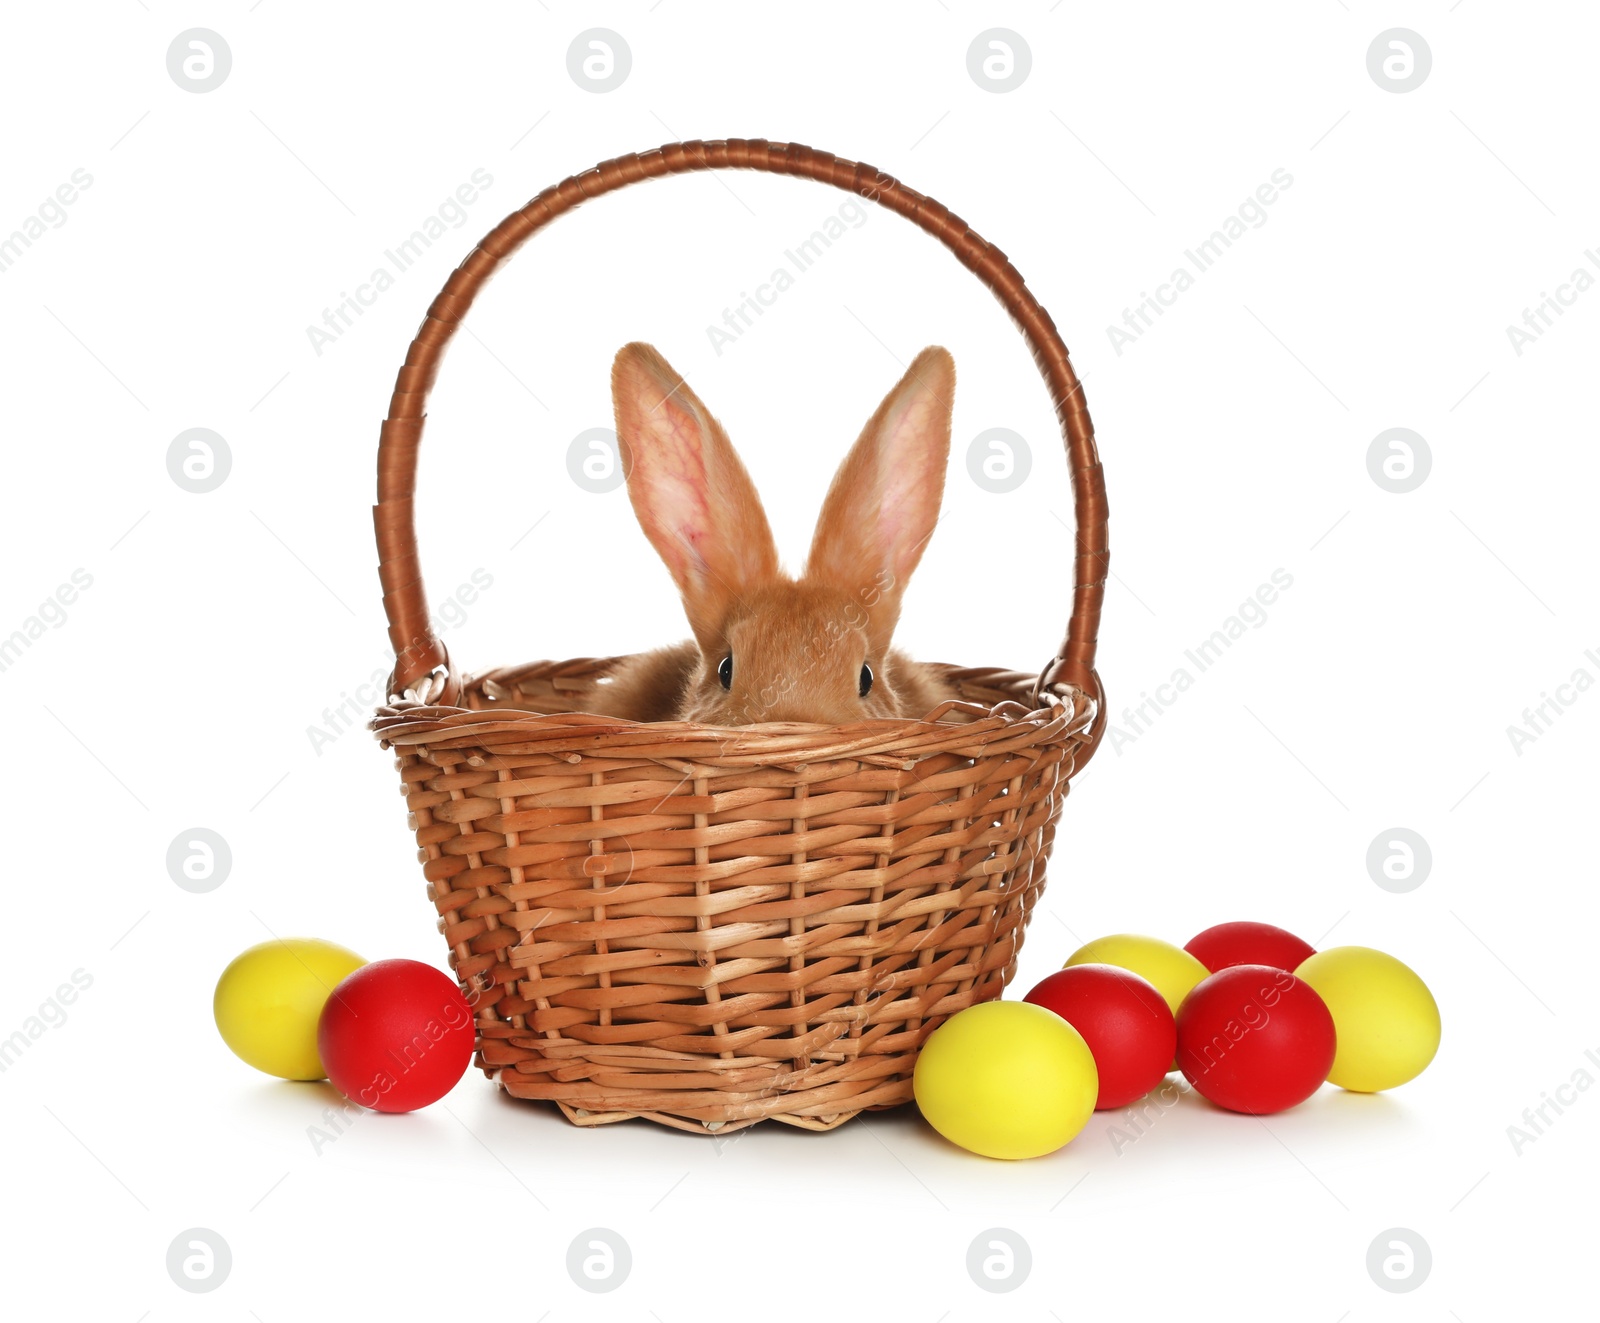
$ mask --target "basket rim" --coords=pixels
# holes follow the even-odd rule
[[[545,712],[516,706],[473,708],[414,699],[393,699],[377,708],[368,726],[383,748],[397,745],[435,751],[473,748],[488,737],[534,736],[542,752],[570,762],[580,757],[623,756],[669,762],[710,746],[716,753],[697,762],[763,763],[786,766],[815,761],[865,757],[907,767],[931,754],[967,750],[990,755],[998,741],[1012,748],[1073,741],[1086,746],[1095,736],[1097,706],[1094,696],[1065,681],[1041,695],[1037,708],[1009,698],[990,704],[949,699],[924,717],[866,719],[842,725],[806,722],[768,722],[729,727],[684,720],[646,722],[582,711]],[[1032,686],[1033,674],[1000,668],[967,668],[948,663],[924,663],[950,675],[1014,681],[1022,693]],[[530,664],[516,671],[549,664],[567,673],[603,674],[625,660],[625,656]],[[490,672],[462,677],[462,692],[481,683]],[[954,711],[969,719],[949,722],[938,718]]]

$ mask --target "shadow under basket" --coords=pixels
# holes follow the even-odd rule
[[[780,724],[738,728],[623,722],[582,712],[612,662],[587,660],[493,672],[466,680],[459,707],[397,704],[380,710],[373,729],[396,756],[431,899],[478,1020],[480,1066],[513,1097],[556,1101],[570,1120],[587,1126],[637,1116],[695,1131],[727,1132],[766,1118],[828,1130],[862,1110],[908,1102],[917,1050],[928,1033],[952,1013],[1002,994],[1038,893],[1075,757],[1088,741],[1093,705],[1075,691],[1030,710],[1034,674],[940,667],[964,701],[941,706],[934,721],[874,720],[843,727]]]
[[[1108,556],[1104,485],[1084,398],[1054,325],[1004,256],[943,207],[872,168],[796,145],[733,140],[676,144],[607,162],[543,192],[492,230],[446,282],[411,346],[380,435],[376,531],[395,668],[371,729],[395,754],[426,879],[456,975],[475,1010],[479,1066],[513,1097],[553,1101],[580,1126],[640,1117],[696,1133],[727,1133],[767,1119],[828,1131],[860,1112],[908,1102],[919,1047],[952,1013],[999,996],[1014,973],[1025,925],[1039,896],[1069,778],[1089,760],[1103,731],[1104,694],[1093,666]],[[685,722],[636,723],[590,713],[619,658],[537,663],[462,677],[433,629],[419,567],[412,500],[427,399],[445,349],[486,279],[536,231],[585,200],[662,175],[721,168],[757,169],[820,181],[888,207],[943,243],[996,294],[1029,342],[1062,426],[1077,525],[1067,634],[1042,673],[939,667],[959,697],[917,720],[714,727]],[[1030,616],[1051,573],[1019,575],[1005,563],[995,582],[1026,585]]]

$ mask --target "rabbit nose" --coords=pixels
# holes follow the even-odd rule
[[[785,686],[774,684],[754,686],[741,702],[739,694],[734,695],[743,723],[750,724],[804,719],[793,715],[796,705],[793,693]]]

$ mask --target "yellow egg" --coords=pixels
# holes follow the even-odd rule
[[[1093,963],[1110,965],[1126,969],[1146,979],[1160,992],[1175,1015],[1184,999],[1193,988],[1210,973],[1206,966],[1182,948],[1157,938],[1134,934],[1118,934],[1090,941],[1069,957],[1064,967]]]
[[[214,1019],[225,1043],[243,1061],[268,1074],[291,1080],[319,1080],[326,1077],[317,1048],[317,1022],[326,999],[341,980],[366,963],[362,957],[333,943],[315,939],[294,938],[268,941],[244,951],[227,966],[217,984],[213,1001]]]
[[[1357,945],[1325,949],[1305,960],[1294,973],[1321,995],[1333,1018],[1336,1035],[1336,1053],[1328,1081],[1350,1091],[1375,1092],[1400,1086],[1419,1075],[1433,1059],[1442,1038],[1438,1006],[1424,982],[1407,965],[1382,952]]]
[[[993,1158],[1022,1159],[1051,1153],[1079,1134],[1093,1112],[1099,1088],[1097,1069],[1090,1050],[1078,1031],[1056,1014],[1037,1005],[1013,1000],[977,1004],[954,1015],[928,1037],[919,1055],[914,1074],[914,1094],[921,1113],[942,1136],[969,1151]]]

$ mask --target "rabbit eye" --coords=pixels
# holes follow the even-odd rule
[[[869,664],[863,663],[859,679],[859,693],[863,698],[870,692],[874,679],[873,672]]]
[[[733,659],[730,653],[719,664],[717,672],[722,687],[726,690],[731,689],[733,674]]]

